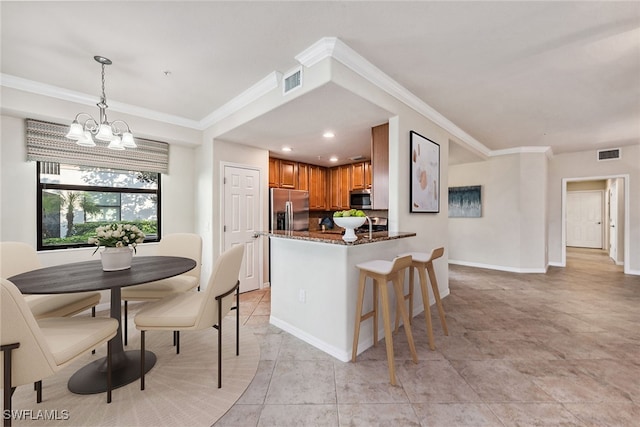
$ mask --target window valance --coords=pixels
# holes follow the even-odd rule
[[[98,143],[97,147],[85,147],[79,146],[65,137],[68,131],[68,126],[26,118],[26,130],[27,160],[63,163],[87,166],[135,171],[154,172],[168,174],[169,154],[169,144],[137,137],[135,139],[138,148],[121,150],[109,150],[105,144]]]

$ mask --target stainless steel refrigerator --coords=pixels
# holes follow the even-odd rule
[[[308,231],[309,227],[309,195],[307,191],[272,188],[270,192],[270,230],[277,230],[302,231]]]

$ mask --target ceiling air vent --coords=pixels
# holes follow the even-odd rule
[[[302,86],[302,67],[300,67],[295,70],[284,75],[283,78],[283,95],[288,93]]]
[[[597,161],[615,160],[619,159],[621,157],[621,153],[619,148],[615,148],[617,149],[598,150],[597,153]]]

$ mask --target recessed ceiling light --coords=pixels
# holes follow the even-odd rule
[[[287,152],[291,152],[292,150],[292,148],[287,146],[283,146],[285,147],[282,147],[282,151]]]
[[[323,134],[324,139],[325,138],[334,138],[335,136],[334,132],[328,131]]]
[[[339,159],[335,156],[332,156],[329,160],[332,162],[337,162],[338,160]]]

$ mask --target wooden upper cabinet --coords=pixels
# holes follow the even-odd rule
[[[351,190],[370,189],[371,187],[371,166],[370,162],[359,162],[351,165]]]
[[[327,209],[326,193],[327,183],[327,172],[326,168],[320,166],[309,165],[308,169],[309,171],[309,201],[310,209],[315,210],[323,210]]]
[[[273,158],[269,158],[269,188],[280,188],[297,189],[298,183],[298,163],[286,160]]]
[[[269,188],[280,187],[280,160],[275,158],[269,157]]]
[[[280,188],[296,189],[298,182],[298,166],[297,162],[295,162],[284,160],[280,160]]]
[[[365,165],[365,188],[367,189],[371,189],[372,185],[372,171],[371,162],[365,162],[364,167]]]
[[[302,190],[309,191],[309,169],[310,165],[303,163],[298,163],[298,182],[297,189]]]
[[[389,205],[389,125],[387,123],[372,128],[372,160],[371,164],[372,170],[372,209],[388,209]]]
[[[330,193],[330,209],[342,210],[349,208],[349,190],[351,187],[351,165],[346,165],[329,169]]]

